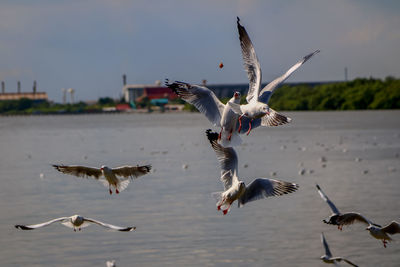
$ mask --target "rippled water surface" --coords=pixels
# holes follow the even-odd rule
[[[320,221],[331,214],[329,208],[316,192],[315,183],[319,184],[341,211],[358,211],[377,223],[385,225],[393,220],[400,221],[400,111],[365,111],[361,112],[305,112],[287,113],[294,120],[290,125],[273,128],[257,128],[248,136],[243,136],[243,145],[237,148],[239,160],[239,176],[247,183],[258,177],[267,177],[296,182],[301,186],[296,193],[250,203],[242,208],[233,207],[227,216],[217,212],[211,193],[222,190],[216,157],[203,132],[212,125],[200,114],[148,114],[14,117],[0,117],[0,252],[1,266],[105,266],[106,260],[115,259],[120,266],[325,266],[318,258],[324,253],[319,234],[324,232],[333,255],[346,257],[360,266],[400,266],[400,234],[384,249],[381,242],[371,237],[363,225],[357,223],[341,231]],[[50,164],[78,164],[92,166],[106,165],[111,166],[150,163],[155,171],[136,180],[121,194],[110,196],[106,188],[98,181],[60,174]],[[94,225],[77,232],[58,224],[31,231],[22,231],[14,228],[13,224],[36,224],[53,218],[78,214],[122,226],[137,225],[135,233],[111,232]]]

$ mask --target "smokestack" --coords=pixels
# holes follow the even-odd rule
[[[34,80],[33,87],[33,94],[36,94],[37,85],[36,80]]]
[[[4,95],[5,91],[5,83],[3,80],[1,83],[2,92]]]
[[[62,97],[63,101],[64,106],[66,103],[66,96],[67,90],[64,88],[61,89],[63,94],[63,99]]]
[[[126,78],[127,78],[125,73],[124,75],[123,73],[122,77],[123,79],[123,85],[124,87],[127,83]]]
[[[346,66],[344,71],[345,73],[344,72],[345,75],[345,80],[347,83],[348,79],[348,70]]]
[[[21,85],[20,81],[17,81],[17,93],[21,93]]]

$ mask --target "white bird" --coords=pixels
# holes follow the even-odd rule
[[[116,266],[116,261],[114,260],[109,260],[111,261],[107,261],[106,264],[107,267],[116,267],[117,265]]]
[[[238,200],[238,206],[240,207],[249,202],[265,198],[272,196],[276,196],[291,193],[298,189],[298,185],[293,183],[264,178],[258,178],[252,181],[247,187],[244,182],[239,180],[238,175],[238,159],[235,150],[231,147],[224,147],[217,143],[218,134],[213,132],[210,129],[205,132],[217,156],[221,169],[221,180],[224,186],[224,192],[216,192],[212,194],[217,200],[217,209],[222,211],[224,215],[228,213],[230,207],[235,200]]]
[[[53,223],[57,222],[61,222],[63,225],[73,229],[75,232],[77,228],[80,232],[81,228],[83,228],[88,226],[91,224],[97,224],[104,227],[112,230],[123,231],[127,232],[128,231],[132,231],[136,229],[136,227],[135,226],[129,227],[122,227],[104,223],[90,218],[85,218],[79,215],[72,215],[74,216],[57,218],[43,223],[31,225],[16,225],[14,226],[18,229],[25,230],[31,230],[47,226]]]
[[[260,91],[262,79],[262,75],[259,61],[252,43],[244,27],[240,23],[240,19],[237,17],[237,25],[239,33],[239,37],[244,63],[244,67],[247,72],[249,80],[249,90],[246,99],[248,103],[244,105],[240,105],[235,103],[228,103],[236,113],[240,115],[239,119],[239,132],[241,131],[243,115],[249,119],[249,129],[247,133],[248,135],[252,128],[252,123],[254,119],[262,118],[261,123],[262,126],[274,126],[284,124],[290,122],[291,119],[271,109],[268,105],[269,100],[275,89],[281,84],[297,69],[314,55],[320,51],[318,50],[306,56],[290,68],[286,73],[269,83]]]
[[[323,262],[337,265],[337,262],[344,261],[349,264],[353,266],[358,266],[346,259],[341,257],[332,257],[328,244],[325,238],[323,233],[321,233],[321,241],[325,249],[325,255],[324,255],[320,257]]]
[[[387,241],[391,241],[392,239],[388,234],[392,235],[400,233],[400,226],[398,222],[394,221],[391,222],[391,223],[383,227],[379,227],[379,226],[373,224],[369,224],[366,230],[368,230],[373,237],[377,239],[382,240],[384,248],[385,247],[386,248]]]
[[[333,213],[326,219],[322,221],[327,224],[337,225],[338,229],[342,230],[343,225],[349,225],[354,223],[355,222],[360,222],[365,223],[369,225],[374,225],[380,227],[382,226],[375,224],[369,220],[359,213],[355,212],[351,212],[341,213],[333,203],[322,190],[318,184],[316,184],[316,185],[318,192],[323,200],[328,204],[331,209]]]
[[[148,173],[151,169],[151,165],[138,166],[123,166],[115,168],[110,168],[104,165],[99,168],[90,167],[74,165],[69,166],[63,165],[52,165],[54,168],[63,173],[77,176],[78,177],[93,177],[96,179],[101,181],[105,186],[109,188],[109,193],[112,194],[111,186],[114,187],[117,194],[122,191],[127,187],[130,182],[130,178],[137,178]],[[117,176],[122,176],[122,178],[118,178]]]
[[[221,127],[219,138],[223,146],[237,146],[241,144],[242,140],[236,131],[238,127],[237,123],[239,115],[232,111],[231,107],[222,103],[214,93],[209,89],[205,87],[177,81],[171,84],[166,79],[166,85],[177,94],[180,98],[196,107],[200,112],[204,114],[207,118],[214,126]],[[233,97],[228,102],[239,104],[241,95],[240,92],[234,92]]]

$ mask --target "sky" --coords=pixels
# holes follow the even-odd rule
[[[34,79],[38,85],[38,90],[47,92],[51,101],[62,102],[62,88],[75,88],[75,100],[96,100],[100,97],[120,98],[122,91],[122,74],[126,74],[128,84],[151,84],[158,80],[170,79],[200,84],[204,78],[211,84],[248,83],[246,72],[244,71],[235,18],[239,16],[253,43],[262,68],[263,82],[267,82],[282,74],[302,57],[317,49],[322,50],[292,75],[288,82],[313,81],[336,81],[344,79],[344,67],[348,68],[348,78],[365,77],[384,78],[388,76],[400,77],[400,1],[394,0],[206,0],[199,1],[173,0],[0,0],[0,80],[6,83],[6,92],[17,92],[17,81],[21,81],[22,91],[31,91]],[[218,68],[220,61],[225,65],[222,69]]]

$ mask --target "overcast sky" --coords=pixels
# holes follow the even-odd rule
[[[225,83],[247,83],[247,76],[243,69],[235,17],[240,17],[254,44],[263,72],[263,82],[267,82],[285,71],[303,56],[317,49],[322,51],[294,73],[288,81],[327,81],[344,79],[344,67],[348,67],[349,78],[368,77],[384,78],[389,75],[400,77],[400,1],[396,0],[245,0],[205,0],[199,1],[177,0],[142,0],[0,0],[0,79],[6,82],[6,91],[16,91],[17,80],[21,81],[23,91],[31,91],[34,79],[38,84],[38,90],[47,92],[51,100],[61,102],[62,97],[61,88],[76,88],[76,100],[95,100],[104,96],[118,97],[121,93],[123,72],[127,74],[128,83],[152,83],[156,80],[168,79],[199,83],[206,78],[210,84]],[[221,60],[225,65],[223,69],[217,68]]]

